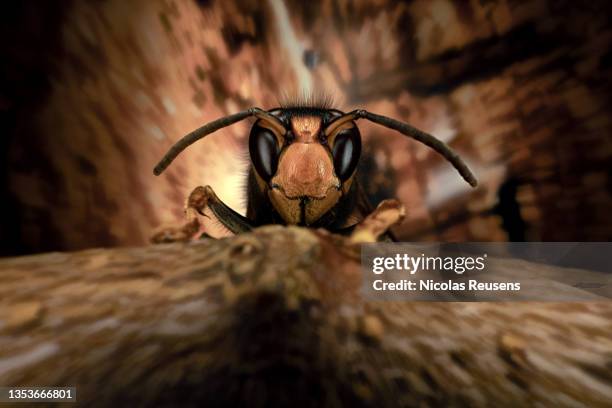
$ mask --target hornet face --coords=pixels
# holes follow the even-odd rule
[[[361,137],[355,122],[348,121],[337,127],[328,126],[336,119],[342,116],[342,112],[336,110],[295,108],[293,109],[276,109],[268,112],[279,121],[271,123],[267,118],[257,120],[251,130],[249,141],[249,150],[259,189],[268,197],[274,209],[287,224],[312,225],[337,204],[343,195],[349,191],[361,152]]]
[[[255,107],[223,117],[208,123],[188,134],[173,145],[154,168],[154,175],[160,175],[183,150],[195,142],[216,131],[250,117],[256,118],[249,137],[249,149],[252,166],[247,185],[247,215],[243,216],[224,204],[209,187],[196,189],[190,198],[192,208],[197,208],[201,215],[207,207],[230,232],[237,233],[248,231],[257,226],[269,224],[293,224],[328,228],[332,232],[344,233],[354,227],[371,207],[354,177],[361,152],[361,135],[354,121],[364,119],[390,129],[425,144],[446,158],[469,184],[475,187],[477,182],[469,168],[451,148],[436,138],[406,123],[361,109],[345,113],[323,106],[299,106],[278,108],[267,111]]]

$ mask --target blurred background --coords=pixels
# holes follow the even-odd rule
[[[389,130],[360,122],[365,144],[361,178],[373,202],[396,196],[407,205],[407,219],[396,231],[402,240],[547,241],[595,241],[612,239],[612,108],[612,28],[608,1],[424,0],[397,2],[382,0],[295,0],[227,1],[161,0],[11,2],[2,6],[0,81],[1,155],[0,218],[1,255],[9,255],[104,246],[143,245],[159,225],[182,222],[184,201],[195,186],[210,184],[224,202],[243,212],[248,120],[216,133],[185,152],[161,177],[152,176],[153,165],[178,138],[209,120],[252,106],[272,109],[284,95],[302,91],[331,93],[339,109],[364,108],[406,121],[445,140],[463,156],[479,178],[480,188],[472,190],[438,154]]]

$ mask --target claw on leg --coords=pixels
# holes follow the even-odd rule
[[[162,228],[153,234],[153,235],[150,239],[151,243],[158,244],[162,243],[183,242],[189,241],[199,232],[201,225],[197,213],[193,208],[187,208],[186,211],[188,221],[183,225],[178,227],[166,227]]]
[[[164,228],[154,234],[151,240],[154,243],[183,242],[202,236],[209,236],[209,230],[216,230],[214,235],[225,236],[252,230],[249,220],[230,208],[218,198],[213,190],[210,186],[198,186],[191,193],[188,198],[185,211],[187,218],[187,223],[182,226],[174,228]]]
[[[390,227],[401,222],[405,216],[405,208],[398,200],[392,199],[388,199],[381,202],[372,213],[367,216],[363,221],[356,226],[352,233],[350,238],[353,243],[366,243],[375,242],[384,234],[388,231]]]

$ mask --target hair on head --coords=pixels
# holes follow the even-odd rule
[[[302,109],[307,110],[325,110],[335,108],[335,102],[334,97],[330,94],[322,91],[314,92],[304,92],[306,91],[296,94],[284,94],[278,101],[280,108],[285,109],[289,109],[298,111]]]

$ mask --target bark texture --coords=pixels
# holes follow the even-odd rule
[[[0,260],[0,385],[77,386],[77,401],[84,406],[128,405],[276,406],[607,406],[612,399],[612,302],[560,303],[426,303],[366,301],[360,293],[359,247],[349,240],[318,231],[274,226],[231,238],[133,248],[87,250],[74,253],[56,253]]]

